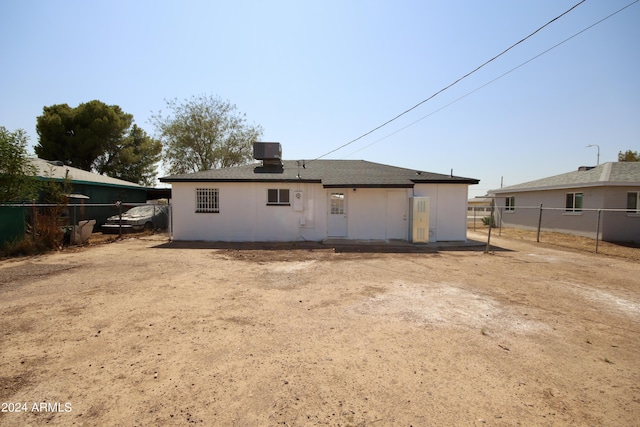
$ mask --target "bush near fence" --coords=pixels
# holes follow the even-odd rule
[[[135,206],[144,206],[148,203],[134,203],[125,202],[109,204],[73,203],[62,205],[51,203],[25,203],[0,205],[0,256],[16,256],[44,252],[51,249],[59,248],[69,243],[71,226],[83,220],[93,219],[90,214],[98,209],[111,211],[111,215],[117,215]],[[100,231],[99,225],[94,231]]]

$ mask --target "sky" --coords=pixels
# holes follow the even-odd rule
[[[30,136],[30,151],[39,142],[34,124],[45,106],[66,103],[72,107],[96,99],[132,114],[137,125],[157,136],[150,118],[156,112],[168,113],[166,100],[182,101],[198,95],[214,95],[235,104],[251,124],[263,126],[263,141],[281,142],[285,160],[312,160],[352,141],[435,94],[574,6],[581,0],[331,0],[313,1],[115,0],[103,2],[80,0],[5,0],[0,3],[0,59],[0,125],[12,131],[23,128]],[[469,197],[481,196],[489,190],[575,170],[580,166],[597,164],[598,144],[601,162],[616,161],[619,151],[640,151],[640,3],[635,0],[589,0],[469,76],[384,127],[322,158],[335,159],[359,159],[413,169],[480,179],[480,184],[470,187]],[[629,4],[627,8],[593,27],[589,27]]]

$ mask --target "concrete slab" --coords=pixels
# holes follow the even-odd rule
[[[403,240],[373,240],[351,239],[330,238],[322,241],[323,245],[339,248],[353,247],[372,248],[385,248],[389,250],[405,251],[410,252],[428,252],[446,250],[478,250],[482,249],[486,246],[486,242],[469,239],[465,241],[437,242],[416,244]]]

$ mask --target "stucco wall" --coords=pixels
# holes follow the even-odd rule
[[[515,196],[515,210],[510,212],[502,210],[502,225],[509,227],[516,227],[528,229],[537,229],[539,218],[539,207],[542,202],[544,208],[557,208],[557,210],[543,210],[541,230],[546,231],[554,231],[594,238],[596,238],[597,222],[597,212],[589,209],[626,209],[626,196],[628,191],[640,191],[639,187],[587,187],[583,188],[551,190],[531,192],[518,192],[511,194],[501,194],[496,200],[496,206],[505,206],[505,196]],[[632,215],[625,212],[601,212],[600,223],[600,238],[609,241],[640,241],[640,215]],[[565,211],[566,193],[583,192],[583,211],[574,213]]]
[[[502,225],[508,227],[519,227],[533,230],[537,229],[540,214],[539,207],[541,203],[544,208],[555,208],[555,210],[543,210],[541,230],[546,231],[555,231],[595,238],[597,214],[589,211],[575,212],[565,212],[566,193],[583,193],[583,209],[590,209],[599,207],[602,203],[602,194],[599,188],[579,188],[568,190],[552,190],[532,192],[520,192],[511,194],[501,195],[496,201],[496,206],[505,206],[505,197],[511,196],[515,197],[515,207],[513,211],[500,210],[502,214]]]
[[[429,197],[429,241],[466,241],[466,233],[467,229],[466,222],[468,191],[468,185],[444,184],[416,184],[414,188],[414,195]]]
[[[173,209],[173,237],[178,240],[245,241],[276,241],[321,240],[326,233],[324,222],[317,220],[319,212],[326,212],[325,203],[315,195],[318,185],[308,184],[258,183],[172,183]],[[299,212],[294,211],[293,206],[267,206],[267,192],[268,188],[289,189],[292,199],[294,191],[299,190],[303,192],[303,211]],[[217,188],[219,192],[220,213],[195,213],[196,195],[196,188]],[[306,226],[300,226],[300,220],[303,216],[306,220]]]
[[[352,239],[382,240],[391,239],[408,239],[408,189],[362,188],[354,189],[341,189],[335,191],[344,191],[347,198],[348,221],[347,226],[347,238]],[[402,201],[398,200],[401,196]]]
[[[640,214],[629,213],[625,212],[602,212],[601,225],[602,223],[602,239],[607,241],[636,242],[640,242]],[[627,209],[627,192],[640,192],[640,186],[633,187],[615,187],[611,188],[606,192],[605,199],[605,206],[609,208],[620,209]]]

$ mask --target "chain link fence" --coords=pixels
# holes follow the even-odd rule
[[[593,209],[581,208],[577,209],[537,206],[522,206],[512,207],[495,205],[493,209],[493,216],[491,207],[470,207],[467,216],[468,228],[475,230],[491,228],[500,235],[503,227],[530,231],[535,233],[537,242],[541,241],[545,233],[558,233],[583,237],[593,240],[595,252],[598,253],[599,246],[602,241],[623,243],[633,245],[640,244],[640,213],[626,209]]]

